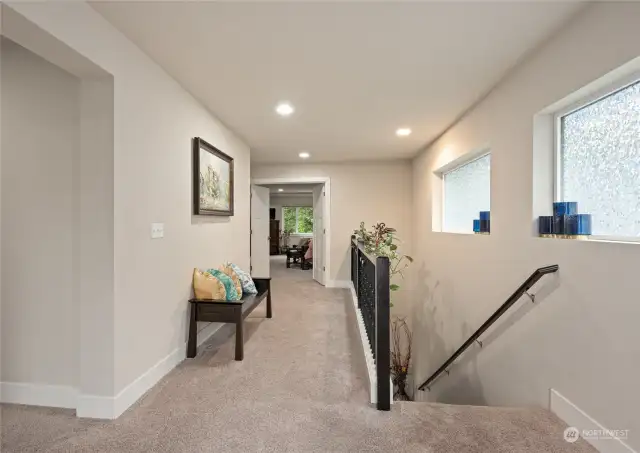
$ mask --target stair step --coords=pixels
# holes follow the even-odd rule
[[[591,445],[582,439],[574,443],[567,442],[564,438],[564,432],[567,426],[563,421],[546,409],[535,407],[509,407],[454,405],[438,403],[412,402],[399,401],[394,403],[392,410],[408,423],[422,426],[425,437],[424,441],[436,451],[452,451],[446,449],[446,445],[454,439],[456,444],[463,443],[469,445],[469,452],[494,452],[503,451],[511,453],[530,452],[571,452],[598,453]]]

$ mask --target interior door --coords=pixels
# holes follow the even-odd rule
[[[269,188],[255,185],[251,185],[251,276],[258,278],[263,278],[270,277],[270,265],[269,248],[270,244],[269,229],[270,218],[269,214],[270,198],[270,192]]]
[[[313,206],[314,226],[313,249],[313,278],[321,284],[325,286],[324,258],[325,229],[324,220],[324,185],[320,185],[313,190]]]

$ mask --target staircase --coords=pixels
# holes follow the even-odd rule
[[[572,442],[565,440],[566,424],[548,410],[540,408],[516,408],[441,404],[397,401],[390,405],[389,392],[388,356],[380,353],[389,350],[388,270],[389,262],[367,255],[363,244],[352,237],[351,254],[352,298],[368,371],[369,391],[372,401],[379,410],[390,411],[389,418],[379,429],[384,433],[384,438],[371,443],[373,451],[387,451],[391,449],[440,453],[485,452],[519,453],[524,452],[596,452],[594,448],[582,439]],[[557,264],[535,270],[499,308],[430,376],[418,387],[418,391],[427,391],[440,378],[447,375],[456,361],[469,347],[483,347],[481,336],[516,303],[526,295],[534,303],[536,296],[528,291],[544,276],[558,271]],[[390,439],[401,439],[399,445]]]
[[[434,403],[394,402],[392,416],[404,429],[402,435],[405,439],[405,451],[418,451],[440,453],[503,453],[585,452],[594,453],[595,449],[581,438],[573,444],[564,440],[564,431],[567,427],[564,423],[548,410],[540,408],[517,408],[451,405]]]

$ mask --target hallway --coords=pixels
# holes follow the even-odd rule
[[[286,255],[275,255],[270,257],[270,270],[273,281],[285,285],[289,283],[301,283],[313,281],[313,269],[303,270],[300,269],[300,265],[292,263],[290,268],[286,268]]]
[[[355,325],[350,308],[349,292],[341,289],[326,289],[312,280],[310,272],[284,268],[284,263],[277,258],[272,262],[274,319],[266,320],[264,304],[257,308],[246,322],[245,361],[233,361],[233,329],[225,326],[213,341],[203,345],[197,358],[185,361],[120,418],[110,422],[76,419],[72,411],[18,406],[2,406],[2,451],[6,453],[43,451],[52,452],[247,452],[262,451],[285,452],[386,452],[390,451],[453,452],[567,452],[593,451],[583,441],[571,445],[562,439],[563,426],[554,416],[540,409],[507,409],[404,403],[394,405],[391,412],[380,412],[369,406]]]

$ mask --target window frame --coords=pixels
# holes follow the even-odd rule
[[[470,153],[466,156],[463,156],[462,160],[459,159],[446,166],[443,170],[440,171],[440,175],[442,184],[441,215],[441,232],[452,234],[463,234],[474,235],[473,226],[470,232],[449,231],[445,230],[446,218],[446,186],[445,179],[446,175],[463,167],[483,158],[491,155],[491,148],[481,148],[480,151]],[[489,192],[491,199],[491,186]]]
[[[608,84],[601,88],[595,90],[589,94],[582,96],[577,100],[570,103],[564,107],[555,111],[553,115],[553,185],[553,201],[558,202],[562,201],[563,190],[562,177],[562,118],[598,102],[614,94],[640,82],[640,71],[636,71],[623,77],[618,78],[613,82]],[[640,236],[591,235],[589,239],[596,241],[607,241],[640,243]]]
[[[295,231],[290,234],[300,236],[313,236],[313,229],[310,233],[299,232],[298,225],[299,227],[299,209],[304,208],[309,208],[313,211],[313,206],[282,206],[282,210],[281,215],[283,230],[284,232],[285,209],[295,209]]]

